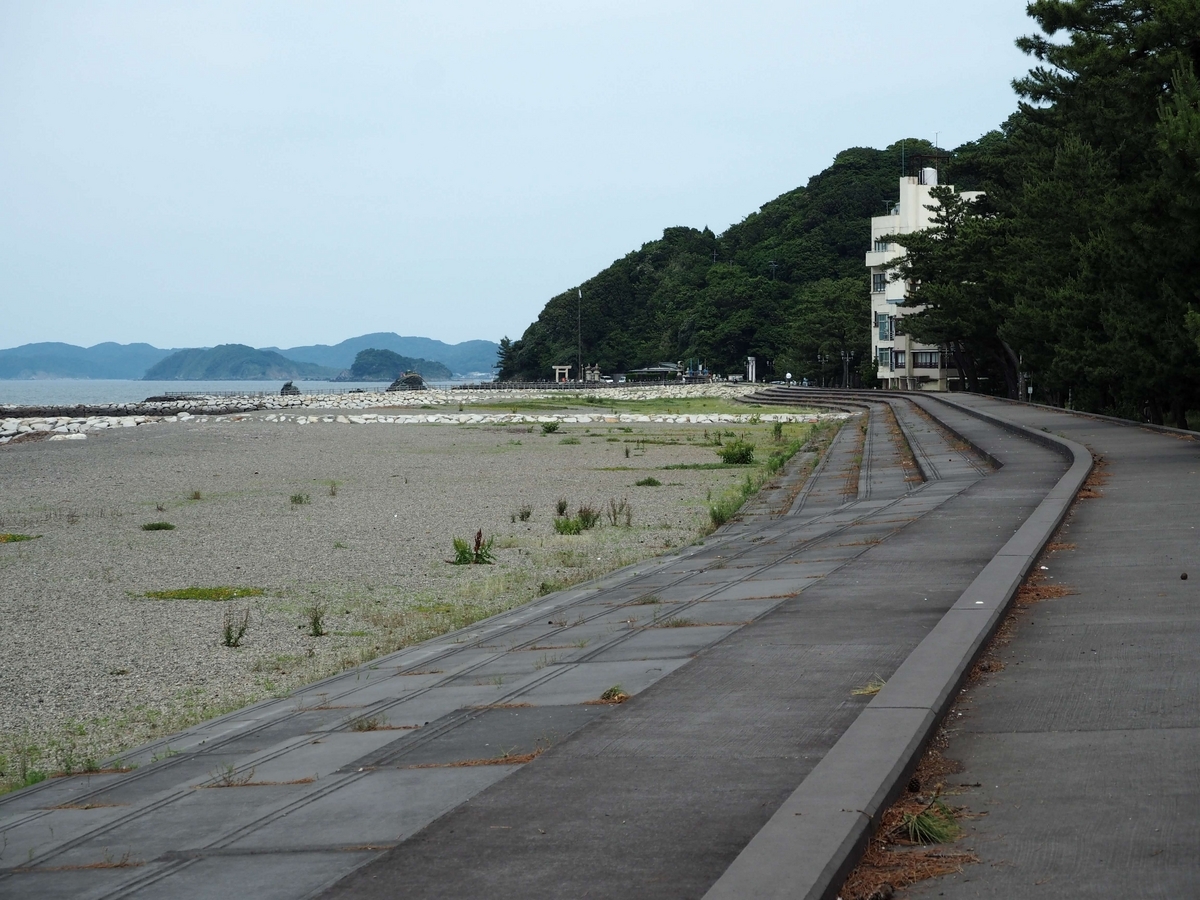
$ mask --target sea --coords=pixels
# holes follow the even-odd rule
[[[161,381],[86,379],[37,379],[33,380],[0,380],[0,405],[65,406],[136,402],[170,393],[211,394],[226,395],[234,393],[278,395],[284,381],[250,381],[215,380],[211,381]],[[366,383],[318,381],[295,381],[296,386],[305,394],[345,393],[351,390],[382,391],[387,387],[387,383],[373,382]],[[430,387],[444,389],[469,382],[428,382]]]

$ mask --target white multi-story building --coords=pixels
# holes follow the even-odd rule
[[[919,175],[900,177],[899,198],[886,216],[873,217],[871,221],[872,248],[866,255],[866,264],[871,274],[871,341],[874,357],[878,362],[878,377],[881,387],[893,389],[946,391],[958,388],[959,373],[945,348],[917,343],[904,333],[901,319],[918,308],[900,308],[906,294],[905,282],[891,280],[888,265],[905,252],[902,247],[888,240],[890,235],[904,234],[925,229],[933,224],[931,189],[937,185],[937,169],[923,168]],[[960,195],[969,200],[978,197],[980,192],[964,192]]]

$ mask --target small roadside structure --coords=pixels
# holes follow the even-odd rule
[[[413,390],[426,390],[426,385],[421,375],[415,372],[410,371],[404,373],[395,380],[386,390],[389,392]]]
[[[631,370],[626,375],[628,381],[661,381],[678,380],[682,377],[683,369],[681,363],[661,362],[657,365]]]
[[[299,396],[301,393],[300,389],[294,385],[293,381],[287,381],[282,387],[280,391],[280,396]]]
[[[552,367],[554,371],[554,381],[557,383],[567,383],[569,380],[569,373],[572,367],[571,365],[554,365]]]

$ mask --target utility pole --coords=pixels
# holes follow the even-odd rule
[[[581,326],[581,317],[582,289],[578,288],[577,318],[577,361],[578,365],[577,372],[577,378],[579,383],[583,384],[582,351]]]

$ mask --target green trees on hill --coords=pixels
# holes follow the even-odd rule
[[[1016,42],[1034,58],[1034,69],[1015,83],[1019,108],[999,129],[954,150],[942,168],[940,181],[986,194],[968,204],[946,191],[933,229],[895,238],[908,252],[895,273],[911,287],[906,330],[922,342],[945,345],[971,388],[1016,396],[1021,384],[1033,386],[1033,399],[1183,426],[1200,416],[1200,15],[1196,0],[1034,0],[1027,9],[1043,33]],[[582,284],[582,355],[611,372],[669,360],[701,359],[719,373],[740,373],[745,355],[758,356],[760,374],[836,380],[843,352],[853,352],[861,375],[870,375],[868,286],[863,257],[869,238],[869,219],[895,200],[903,155],[929,154],[929,144],[909,139],[882,150],[850,148],[804,187],[785,193],[718,236],[708,229],[672,228]],[[500,378],[549,378],[551,364],[576,362],[577,295],[574,288],[553,298],[519,340],[501,342]]]
[[[718,373],[741,373],[746,355],[759,357],[759,372],[781,378],[787,370],[797,377],[841,379],[841,351],[853,352],[856,365],[869,363],[869,294],[863,263],[869,240],[869,217],[881,214],[895,197],[904,154],[932,150],[925,141],[909,140],[882,150],[856,148],[841,152],[830,167],[801,188],[786,193],[717,236],[710,229],[668,228],[659,239],[623,257],[582,285],[582,301],[574,288],[552,298],[519,340],[503,339],[499,353],[500,379],[547,379],[553,364],[575,364],[578,314],[585,363],[599,363],[603,371],[624,371],[662,361],[701,360]]]
[[[914,283],[912,302],[928,304],[906,327],[922,339],[953,342],[979,374],[989,374],[994,387],[1014,392],[1018,368],[1029,374],[1036,399],[1186,426],[1188,411],[1200,408],[1200,277],[1200,86],[1195,75],[1200,56],[1200,4],[1135,0],[1037,0],[1029,11],[1045,33],[1017,41],[1038,63],[1015,87],[1025,102],[1000,130],[956,151],[953,170],[973,177],[988,197],[972,209],[950,206],[930,233],[899,238],[909,255],[898,274]]]
[[[449,380],[453,377],[451,371],[439,362],[418,358],[410,358],[385,349],[368,348],[358,352],[349,371],[348,381],[384,381],[391,382],[405,372],[414,371],[431,380]]]

